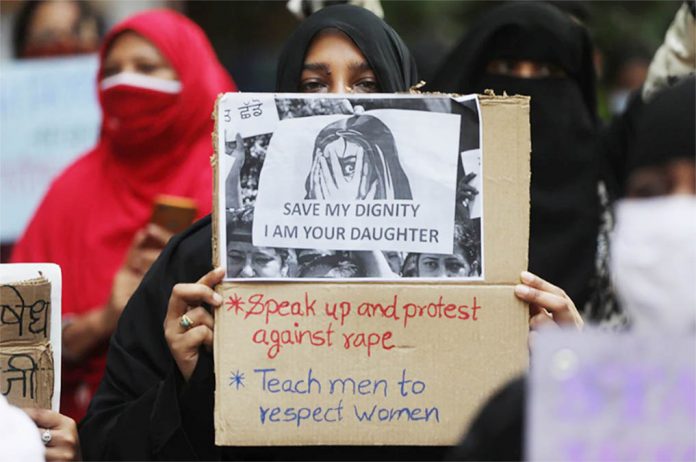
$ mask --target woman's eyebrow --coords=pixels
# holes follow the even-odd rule
[[[329,75],[332,74],[328,65],[324,63],[304,63],[302,67],[302,70],[306,70],[320,72]]]
[[[351,71],[361,71],[359,72],[368,71],[372,71],[372,67],[365,61],[352,61],[348,66]]]

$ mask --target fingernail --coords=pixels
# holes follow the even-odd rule
[[[522,271],[521,274],[521,278],[523,282],[530,283],[535,279],[535,276],[531,273],[527,271]]]
[[[213,300],[217,303],[219,304],[222,303],[223,299],[220,294],[219,295],[216,291],[213,296]]]
[[[516,294],[524,296],[529,294],[529,287],[526,286],[522,284],[519,284],[515,286],[515,292]]]

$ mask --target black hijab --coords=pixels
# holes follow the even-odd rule
[[[433,90],[463,93],[479,93],[491,88],[497,93],[531,95],[531,194],[529,267],[531,271],[563,288],[582,310],[590,294],[590,283],[595,273],[595,259],[599,221],[599,208],[597,191],[598,173],[596,139],[596,93],[591,41],[585,28],[552,5],[542,3],[514,2],[492,9],[475,23],[438,73],[432,85]],[[532,60],[554,64],[565,72],[567,78],[545,78],[525,79],[486,73],[486,64],[493,59]]]
[[[377,78],[382,92],[389,93],[406,91],[417,82],[417,72],[415,63],[406,45],[395,31],[375,14],[363,8],[350,5],[334,5],[322,9],[303,21],[286,42],[279,59],[276,83],[276,92],[298,92],[305,55],[314,37],[320,32],[326,29],[336,29],[347,35],[362,52]]]
[[[660,166],[679,159],[693,159],[696,154],[696,78],[692,75],[665,89],[656,94],[652,100],[643,107],[637,119],[634,138],[629,141],[629,148],[627,166],[628,174],[644,167]]]

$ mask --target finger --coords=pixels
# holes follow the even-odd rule
[[[468,186],[467,182],[468,183],[472,180],[477,176],[476,173],[472,172],[466,175],[463,178],[460,184],[465,184],[461,186],[465,186],[464,185]]]
[[[200,305],[206,303],[212,306],[219,306],[222,302],[222,297],[211,288],[204,284],[199,283],[191,284],[180,283],[174,286],[169,302],[168,309],[166,317],[168,322],[176,319],[187,312],[188,308],[192,306],[195,307]]]
[[[201,345],[208,345],[212,346],[213,340],[213,330],[203,324],[190,329],[179,337],[174,346],[177,350],[186,354],[191,354],[196,352]]]
[[[566,293],[560,288],[546,281],[540,277],[532,273],[527,271],[523,271],[520,276],[523,283],[527,285],[545,292],[550,292],[562,297],[567,297]]]
[[[129,258],[129,267],[138,273],[143,274],[147,272],[154,262],[159,256],[161,252],[161,248],[143,248],[145,249],[140,249],[134,252],[131,258]]]
[[[519,284],[515,286],[515,293],[520,299],[529,303],[538,305],[550,311],[555,314],[569,309],[569,300],[556,294],[537,289],[524,284]]]
[[[574,305],[568,297],[562,297],[556,294],[543,291],[521,284],[515,286],[515,294],[521,299],[531,304],[537,305],[551,312],[554,320],[559,323],[564,324],[582,325],[581,318]]]
[[[46,409],[34,408],[21,408],[35,423],[38,427],[51,429],[59,426],[63,419],[73,420],[68,417],[64,416],[56,412]]]
[[[378,183],[377,181],[373,181],[371,185],[367,195],[366,198],[370,199],[375,198],[377,193]]]
[[[333,149],[329,154],[329,160],[331,163],[335,183],[338,185],[339,182],[344,183],[348,182],[343,173],[343,171],[338,157],[338,153]]]
[[[197,282],[198,284],[202,284],[212,288],[213,287],[221,282],[225,275],[225,271],[223,267],[217,267],[212,270],[200,278]]]
[[[61,461],[59,462],[68,461],[72,461],[76,459],[76,453],[74,448],[70,447],[61,446],[59,447],[46,447],[45,458],[46,462]]]
[[[146,228],[147,236],[147,240],[150,247],[159,246],[157,247],[163,248],[171,238],[173,235],[173,233],[165,228],[154,223],[149,223]]]
[[[340,168],[337,170],[331,171],[325,158],[323,157],[319,159],[321,166],[321,175],[324,177],[325,185],[333,189],[337,188],[337,178],[341,172]]]
[[[325,158],[320,158],[320,165],[319,174],[321,179],[320,184],[322,188],[323,192],[323,197],[327,199],[336,198],[336,196],[338,189],[336,185],[336,180],[331,173]]]
[[[328,197],[325,183],[325,179],[322,170],[321,165],[318,161],[317,174],[317,185],[320,199],[328,199]]]
[[[558,328],[551,315],[546,312],[540,312],[540,313],[532,317],[529,324],[531,330],[537,331],[541,329],[552,328]]]
[[[75,447],[78,440],[76,426],[73,421],[73,426],[65,428],[59,427],[50,430],[51,438],[50,442],[45,446],[50,447]],[[44,429],[43,428],[39,428],[39,432],[43,435]]]
[[[203,325],[211,329],[215,328],[214,327],[214,319],[212,315],[203,307],[197,307],[186,312],[185,314],[193,323],[193,327]],[[193,328],[186,329],[180,326],[181,331],[185,332]]]
[[[363,172],[367,173],[364,164],[364,149],[358,148],[356,156],[356,160],[353,177],[353,181],[360,181],[362,184],[363,176]]]
[[[131,250],[141,247],[142,247],[147,237],[147,231],[145,228],[138,230],[134,236],[132,241],[131,244]]]
[[[240,133],[237,133],[235,139],[235,147],[234,151],[235,157],[235,166],[241,169],[245,159],[245,154],[244,142],[242,137]]]

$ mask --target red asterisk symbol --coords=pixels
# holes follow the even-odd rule
[[[227,311],[234,309],[235,311],[235,315],[239,314],[239,311],[244,312],[243,306],[244,302],[235,292],[233,295],[229,296],[226,302],[227,307],[228,305]]]

